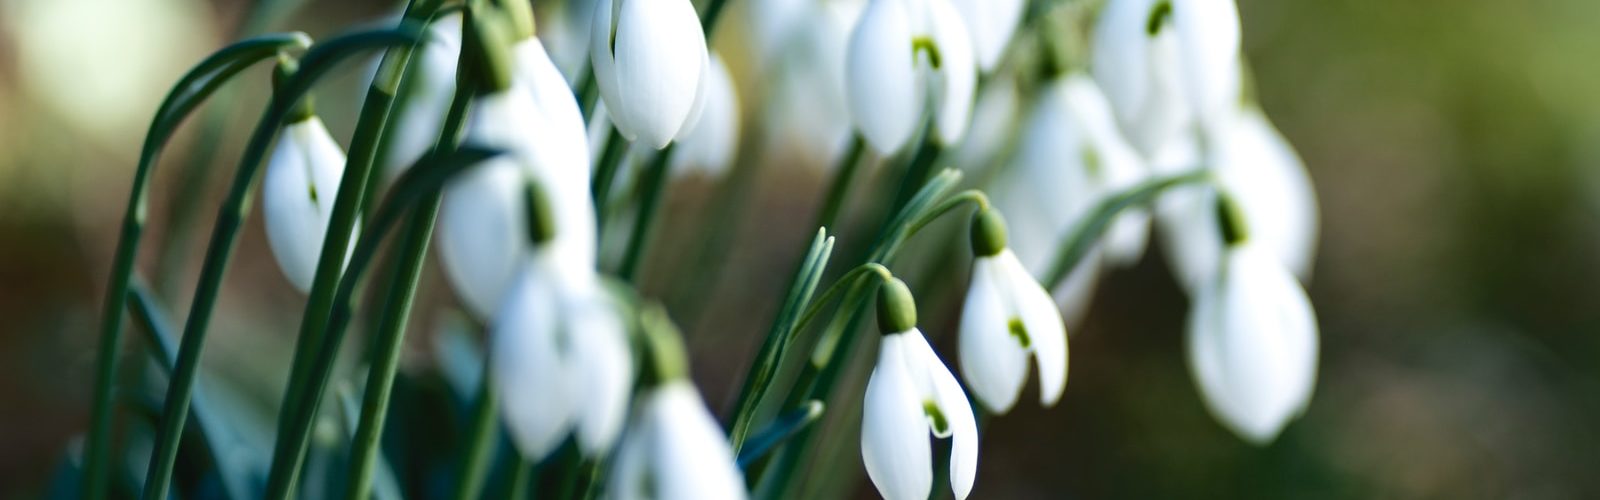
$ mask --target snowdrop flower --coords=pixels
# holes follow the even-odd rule
[[[687,367],[680,336],[659,310],[646,310],[642,318],[648,359],[653,369],[647,373],[636,410],[614,458],[607,494],[620,500],[646,499],[679,500],[739,500],[747,497],[742,473],[737,466],[725,433],[705,405],[699,393],[687,378]]]
[[[1238,98],[1240,90],[1240,27],[1235,0],[1110,0],[1104,8],[1094,34],[1092,58],[1093,76],[1107,92],[1121,127],[1133,144],[1148,158],[1153,156],[1173,137],[1197,125],[1208,126],[1215,124]]]
[[[537,252],[517,278],[517,283],[491,323],[491,374],[500,398],[504,420],[520,452],[531,459],[545,457],[571,432],[584,452],[595,457],[608,451],[621,431],[634,374],[624,322],[617,307],[604,292],[593,269],[573,268],[551,252]]]
[[[715,177],[725,171],[733,159],[739,137],[740,113],[739,103],[731,76],[720,57],[714,54],[707,67],[705,103],[696,123],[692,124],[674,151],[672,172],[686,173],[692,170],[698,170]]]
[[[769,120],[768,130],[786,150],[781,153],[788,157],[804,157],[819,163],[832,164],[843,154],[851,139],[852,124],[846,96],[845,73],[847,48],[851,33],[864,7],[860,0],[833,0],[824,2],[808,1],[804,3],[808,10],[797,15],[803,22],[787,46],[778,69],[762,73],[767,79],[757,90],[768,92],[763,119]]]
[[[1030,355],[1038,363],[1042,405],[1051,407],[1059,400],[1066,381],[1068,350],[1064,324],[1051,297],[1028,272],[1007,245],[1005,223],[999,212],[992,209],[981,209],[974,217],[971,228],[971,242],[975,256],[971,281],[961,319],[959,345],[963,374],[973,394],[993,413],[1004,414],[1014,405],[1027,376]]]
[[[869,476],[881,495],[888,500],[926,499],[930,495],[933,479],[930,431],[935,438],[952,438],[950,466],[951,487],[957,499],[965,499],[971,491],[976,473],[979,445],[974,413],[959,383],[946,367],[917,328],[915,306],[909,290],[901,280],[890,278],[880,286],[878,301],[878,320],[881,337],[878,362],[871,375],[865,393],[862,422],[862,457]]]
[[[601,0],[596,3],[591,31],[590,50],[595,78],[612,120],[624,137],[660,149],[684,134],[705,93],[703,77],[708,59],[705,39],[698,16],[689,0]]]
[[[1315,251],[1318,223],[1318,213],[1315,193],[1304,165],[1292,147],[1259,110],[1254,108],[1237,111],[1218,135],[1208,156],[1216,183],[1232,194],[1251,229],[1252,239],[1264,254],[1274,258],[1301,280],[1309,278]],[[1159,226],[1168,244],[1164,249],[1179,281],[1191,290],[1208,283],[1223,252],[1223,244],[1210,208],[1216,203],[1213,187],[1197,186],[1166,193],[1157,204]],[[1196,168],[1199,156],[1192,147],[1173,154],[1181,160],[1160,163],[1158,168],[1172,172]]]
[[[312,114],[308,97],[287,121],[267,165],[262,188],[263,218],[270,248],[281,270],[293,286],[303,293],[308,292],[315,274],[335,199],[339,190],[346,160],[345,153],[329,132],[321,120]]]
[[[1042,277],[1050,268],[1064,238],[1088,216],[1101,199],[1142,178],[1143,166],[1137,155],[1117,134],[1104,99],[1091,81],[1083,76],[1069,76],[1046,85],[1023,128],[1015,157],[996,180],[993,191],[996,207],[1011,216],[1012,231],[1009,245],[1030,274]],[[1091,294],[1107,254],[1117,255],[1117,259],[1136,260],[1141,253],[1148,225],[1143,214],[1129,211],[1115,220],[1106,243],[1090,252],[1053,291],[1063,308],[1063,315],[1069,325],[1080,323],[1087,311]],[[1131,174],[1135,180],[1117,179]]]
[[[1304,291],[1283,265],[1245,234],[1244,221],[1227,197],[1219,198],[1220,229],[1227,244],[1216,279],[1199,289],[1188,326],[1188,354],[1190,367],[1210,411],[1230,429],[1253,444],[1270,443],[1290,420],[1303,413],[1309,402],[1315,383],[1318,351],[1318,331],[1312,307]]]
[[[463,15],[459,13],[451,13],[433,20],[428,26],[428,40],[419,53],[414,55],[407,86],[401,90],[408,93],[406,105],[397,109],[390,123],[396,128],[385,144],[384,159],[381,172],[391,182],[433,148],[439,137],[444,120],[454,96],[457,67],[461,45]]]
[[[935,137],[945,144],[958,144],[968,124],[976,86],[976,65],[970,39],[960,13],[946,0],[870,0],[851,36],[846,66],[847,95],[853,121],[872,147],[881,154],[889,154],[899,150],[911,138],[923,114],[924,102],[932,106]]]
[[[985,72],[992,71],[999,63],[1020,22],[1027,5],[1026,0],[955,0],[955,5],[963,19],[967,21],[979,68]]]
[[[984,85],[975,102],[969,133],[965,135],[959,147],[947,152],[951,163],[970,175],[984,175],[1013,144],[1019,128],[1018,121],[1023,112],[1020,93],[1014,76],[1009,73],[997,74]]]
[[[498,157],[452,180],[447,186],[439,225],[441,258],[446,275],[470,311],[484,320],[493,316],[518,274],[519,268],[531,250],[526,237],[525,187],[531,179],[543,188],[547,196],[555,235],[547,250],[575,269],[594,269],[596,239],[595,214],[589,196],[589,155],[584,124],[574,96],[536,38],[529,38],[513,47],[499,80],[477,98],[466,129],[465,141],[506,150],[510,154]],[[516,63],[514,69],[508,61],[514,56]]]

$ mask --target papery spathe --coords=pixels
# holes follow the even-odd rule
[[[346,155],[319,118],[312,117],[284,126],[266,169],[262,190],[263,217],[269,244],[280,269],[295,288],[303,293],[307,292],[312,284],[344,169]]]

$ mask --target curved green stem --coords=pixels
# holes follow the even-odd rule
[[[302,33],[264,35],[237,42],[214,53],[183,76],[164,99],[151,123],[142,147],[120,233],[103,308],[87,452],[83,491],[84,498],[99,499],[106,495],[112,396],[117,360],[120,349],[123,312],[143,230],[146,222],[150,180],[160,154],[180,123],[221,86],[245,69],[284,50],[304,48],[310,45],[310,39]]]
[[[300,71],[273,96],[250,138],[226,200],[217,218],[186,325],[173,378],[168,389],[162,421],[146,479],[144,497],[150,499],[165,498],[182,431],[186,418],[201,351],[228,262],[250,204],[250,194],[257,179],[256,174],[271,142],[289,111],[309,90],[313,83],[343,59],[361,50],[414,41],[417,36],[413,31],[383,30],[346,35],[313,47],[302,60]]]
[[[480,498],[486,478],[498,428],[498,395],[494,388],[488,363],[485,363],[476,398],[473,404],[470,424],[467,434],[466,445],[462,450],[458,482],[451,498],[458,500],[469,500],[475,498]],[[511,450],[519,463],[523,460],[519,452]],[[518,469],[527,468],[519,464],[513,464]]]
[[[930,209],[910,225],[909,233],[914,234],[920,232],[923,228],[952,210],[968,203],[976,205],[979,210],[986,210],[990,209],[990,203],[985,193],[975,189],[971,189],[959,193],[948,198],[938,205]]]
[[[403,214],[412,209],[424,210],[437,204],[438,194],[447,180],[465,170],[499,154],[497,151],[467,146],[450,152],[433,155],[425,158],[406,172],[376,212],[366,234],[359,240],[334,297],[332,308],[321,339],[323,343],[314,349],[315,356],[310,363],[304,386],[293,405],[295,412],[286,416],[280,427],[285,432],[279,436],[279,448],[275,450],[272,469],[268,476],[267,499],[289,498],[309,441],[312,424],[333,370],[343,338],[352,316],[354,291],[377,253],[384,238]]]
[[[627,282],[637,284],[637,275],[661,202],[671,164],[670,159],[676,143],[658,152],[644,174],[639,212],[629,238],[622,263],[618,273],[619,278]]]
[[[1053,289],[1060,285],[1099,240],[1116,216],[1128,208],[1149,204],[1160,194],[1171,188],[1209,181],[1211,177],[1209,170],[1201,169],[1193,171],[1149,180],[1101,201],[1089,216],[1081,220],[1061,243],[1043,283],[1046,289]]]

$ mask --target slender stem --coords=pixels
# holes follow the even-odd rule
[[[502,492],[502,498],[508,500],[525,500],[528,496],[528,490],[533,474],[534,464],[529,463],[520,453],[513,452],[510,461],[507,465],[507,483]]]
[[[979,210],[986,210],[990,208],[990,203],[986,195],[981,191],[974,189],[964,191],[948,198],[928,211],[912,223],[908,232],[915,233],[920,232],[923,228],[952,210],[968,203],[976,205]]]
[[[1044,281],[1045,289],[1053,289],[1061,284],[1101,237],[1117,215],[1128,208],[1148,204],[1160,194],[1171,188],[1211,181],[1209,170],[1200,169],[1193,171],[1152,179],[1102,200],[1091,214],[1080,222],[1059,245],[1056,256]]]
[[[613,127],[608,136],[607,141],[595,167],[595,176],[592,181],[591,192],[597,213],[596,219],[599,224],[603,225],[608,218],[610,192],[621,163],[626,156],[628,141]]]
[[[467,500],[479,497],[485,480],[487,476],[489,460],[498,432],[498,395],[493,386],[487,362],[486,363],[472,411],[466,446],[462,451],[459,481],[451,498],[458,500]]]
[[[810,301],[831,254],[833,239],[826,237],[826,229],[819,229],[808,252],[796,272],[789,290],[755,361],[747,372],[736,405],[730,433],[730,441],[735,454],[742,447],[751,422],[782,361],[787,347],[795,334],[794,321]]]
[[[900,210],[926,181],[943,149],[932,137],[935,133],[932,120],[929,121],[925,137],[909,162],[909,166],[896,195],[891,209],[889,213],[893,214]]]
[[[860,165],[865,162],[860,161],[864,151],[864,137],[856,133],[852,138],[845,155],[840,158],[834,170],[835,174],[826,192],[823,204],[820,207],[814,226],[823,227],[832,227],[848,195],[849,188],[853,186],[853,179]]]
[[[183,119],[221,86],[246,68],[285,49],[308,46],[311,42],[304,34],[294,33],[263,36],[238,42],[213,54],[180,79],[164,100],[147,133],[135,174],[117,246],[103,309],[92,406],[83,492],[84,498],[97,499],[106,496],[113,387],[121,340],[121,328],[128,290],[146,218],[149,192],[149,183],[161,151]]]
[[[671,164],[669,160],[675,147],[675,143],[658,152],[644,174],[639,212],[629,238],[623,261],[618,273],[619,278],[630,283],[637,284],[637,273],[658,211]]]
[[[333,306],[333,295],[337,288],[358,217],[364,205],[363,199],[370,194],[365,191],[376,153],[396,100],[396,93],[415,47],[422,39],[418,36],[386,51],[379,65],[378,75],[370,86],[358,118],[345,167],[331,213],[309,295],[297,337],[289,378],[278,421],[278,431],[272,470],[269,474],[269,491],[275,485],[292,486],[295,477],[283,477],[287,463],[278,454],[291,443],[286,443],[288,416],[298,413],[298,395],[305,390],[308,363],[316,354],[314,349],[322,343],[323,327]],[[417,1],[409,2],[401,25],[408,24]],[[304,457],[291,457],[295,470]]]

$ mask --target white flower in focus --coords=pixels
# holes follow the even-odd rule
[[[617,307],[601,289],[593,270],[573,267],[550,253],[540,252],[528,262],[491,325],[491,372],[504,420],[520,452],[535,461],[551,453],[574,430],[580,447],[588,456],[600,456],[609,450],[622,429],[634,374],[624,321]]]
[[[308,292],[313,280],[345,165],[346,155],[318,117],[311,116],[284,127],[266,168],[262,190],[263,217],[268,240],[273,254],[285,276],[295,288],[303,293]]]
[[[878,300],[878,325],[881,336],[878,361],[869,379],[864,396],[861,438],[862,457],[869,476],[880,494],[887,500],[920,500],[928,498],[933,485],[933,459],[929,436],[952,439],[949,474],[953,493],[958,500],[968,497],[975,479],[979,447],[976,420],[970,403],[960,385],[916,327],[915,305],[909,290],[901,280],[891,278],[880,286]]]
[[[685,379],[675,379],[648,390],[640,397],[637,411],[614,458],[607,494],[619,500],[648,499],[675,500],[736,500],[747,498],[743,476],[736,464],[725,433],[707,409],[696,389]]]
[[[1188,326],[1188,354],[1190,367],[1210,411],[1230,429],[1253,444],[1271,443],[1289,421],[1303,412],[1311,399],[1317,371],[1318,331],[1312,307],[1302,287],[1274,256],[1265,252],[1252,240],[1231,244],[1225,251],[1216,278],[1198,290]]]
[[[1209,128],[1225,118],[1226,111],[1238,100],[1240,88],[1240,27],[1235,0],[1110,0],[1105,7],[1094,32],[1092,66],[1094,77],[1108,94],[1123,132],[1147,159],[1153,157],[1174,137],[1198,126]]]
[[[1318,230],[1318,212],[1315,192],[1304,164],[1287,141],[1258,109],[1239,110],[1216,137],[1209,163],[1217,184],[1227,189],[1237,203],[1251,230],[1251,238],[1263,252],[1275,258],[1293,274],[1303,280],[1310,278]],[[1223,248],[1212,209],[1216,202],[1215,190],[1207,185],[1176,189],[1163,195],[1157,204],[1158,224],[1165,240],[1164,251],[1181,284],[1191,290],[1210,281],[1210,276],[1218,267]],[[1171,160],[1158,163],[1157,168],[1170,174],[1199,167],[1198,155],[1191,146],[1174,148]]]
[[[1020,22],[1027,5],[1026,0],[955,0],[955,5],[968,25],[979,68],[986,72],[991,71],[998,65]]]
[[[965,133],[969,121],[976,85],[976,65],[970,39],[960,14],[947,0],[870,0],[851,36],[846,65],[847,96],[853,122],[879,154],[889,154],[899,150],[912,136],[923,114],[924,103],[931,106],[936,138],[945,144],[956,145]]]
[[[1068,350],[1064,323],[1050,295],[1027,271],[1005,243],[1006,233],[1004,223],[997,211],[985,210],[974,217],[972,224],[972,239],[975,256],[971,280],[961,319],[959,345],[963,374],[972,392],[988,409],[997,414],[1004,414],[1013,406],[1026,380],[1030,355],[1038,364],[1042,406],[1052,406],[1059,400],[1067,378]]]
[[[690,127],[674,152],[672,172],[681,173],[697,170],[712,176],[722,175],[733,160],[740,134],[740,106],[731,75],[719,56],[713,54],[707,67],[705,104],[696,121]]]
[[[462,14],[451,13],[434,20],[428,26],[428,39],[407,70],[411,72],[403,91],[408,93],[406,105],[398,108],[390,123],[395,130],[385,144],[384,161],[380,168],[387,181],[391,182],[433,148],[439,138],[444,121],[454,96],[462,33]]]
[[[595,213],[588,194],[590,161],[585,129],[574,96],[535,38],[516,44],[513,86],[478,97],[467,128],[466,142],[504,149],[510,154],[490,160],[453,179],[447,186],[439,226],[441,259],[447,276],[469,310],[481,318],[490,318],[500,305],[531,248],[528,241],[525,199],[527,182],[536,181],[546,196],[554,225],[554,239],[547,250],[571,267],[594,269],[596,240]]]
[[[705,39],[697,13],[689,0],[601,0],[596,2],[590,41],[590,51],[594,73],[601,95],[619,132],[630,140],[637,140],[657,149],[682,136],[705,90],[702,78],[708,59]]]

